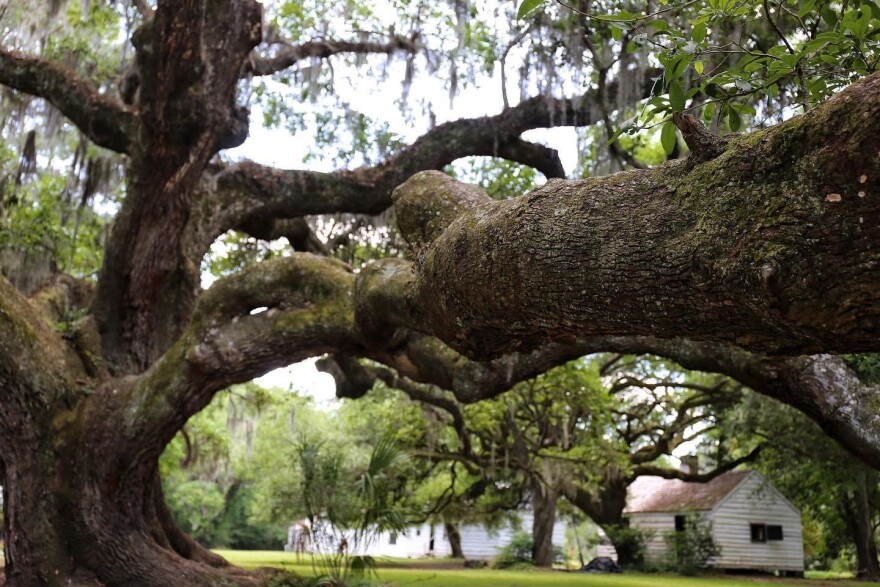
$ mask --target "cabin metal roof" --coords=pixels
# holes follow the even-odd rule
[[[676,479],[666,479],[658,477],[638,477],[629,487],[626,513],[708,511],[713,509],[741,484],[754,471],[742,470],[728,472],[706,483],[687,482]]]

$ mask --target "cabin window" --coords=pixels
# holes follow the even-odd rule
[[[624,528],[629,528],[630,526],[630,518],[626,517],[625,517],[621,519],[621,526]]]
[[[684,532],[686,529],[686,515],[675,515],[675,532]]]
[[[751,538],[752,542],[758,542],[763,543],[769,541],[783,541],[783,527],[779,525],[751,524]]]
[[[389,540],[389,544],[392,545],[396,545],[397,543],[397,533],[393,532],[390,535]]]
[[[783,541],[783,529],[781,525],[767,525],[766,529],[767,537],[767,541]]]
[[[416,536],[420,536],[421,535],[421,531],[422,530],[418,529],[416,531]]]
[[[751,532],[751,541],[754,542],[763,543],[767,542],[767,526],[764,524],[750,524]]]

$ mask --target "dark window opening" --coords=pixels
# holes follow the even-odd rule
[[[783,541],[783,527],[780,525],[768,525],[766,528],[767,540],[772,541]]]
[[[628,517],[624,517],[621,521],[621,526],[624,528],[629,528],[630,526],[630,520]]]
[[[397,543],[397,533],[392,532],[390,535],[389,542],[390,545],[396,545]]]
[[[684,532],[686,529],[686,516],[682,515],[675,515],[675,532]]]
[[[767,531],[766,533],[767,526],[764,524],[750,524],[751,532],[751,541],[756,542],[763,543],[767,541]]]

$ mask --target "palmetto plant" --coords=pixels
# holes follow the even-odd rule
[[[386,531],[404,533],[407,519],[394,496],[401,481],[397,473],[409,458],[389,439],[382,440],[373,449],[365,466],[356,466],[341,450],[335,450],[328,442],[302,436],[294,446],[301,474],[300,478],[302,502],[309,525],[312,564],[316,574],[322,577],[320,584],[336,586],[358,584],[375,572],[376,562],[366,552],[380,534]]]

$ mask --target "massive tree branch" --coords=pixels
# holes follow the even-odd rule
[[[688,482],[706,483],[723,474],[730,471],[743,464],[756,461],[765,446],[760,444],[747,454],[717,467],[710,471],[703,473],[696,473],[686,472],[680,469],[674,469],[666,467],[648,464],[640,464],[633,468],[632,473],[633,478],[639,476],[657,476],[669,479],[677,479]]]
[[[124,433],[137,441],[127,445],[137,447],[138,453],[132,457],[144,462],[157,456],[186,420],[205,406],[216,392],[232,384],[248,381],[271,370],[323,353],[355,351],[358,339],[353,320],[352,293],[355,277],[343,262],[307,254],[296,255],[265,262],[217,282],[201,296],[192,320],[180,340],[171,348],[144,374],[130,381],[124,393],[118,388],[108,396],[106,402],[120,402],[120,406],[128,406],[129,423]]]
[[[397,35],[385,43],[358,41],[317,40],[294,45],[286,43],[282,43],[272,47],[271,55],[252,55],[243,69],[243,73],[258,76],[270,75],[285,70],[299,61],[309,58],[326,58],[336,55],[348,53],[353,54],[368,54],[372,53],[389,54],[400,51],[415,52],[419,49],[416,39]]]
[[[487,358],[556,339],[613,334],[671,336],[734,343],[755,351],[794,354],[831,351],[858,352],[880,349],[880,181],[880,74],[857,83],[806,115],[734,140],[721,157],[696,165],[676,161],[657,168],[571,182],[552,181],[523,197],[508,201],[457,202],[459,190],[451,179],[433,171],[414,176],[395,193],[396,206],[407,206],[415,216],[436,221],[441,213],[449,226],[426,250],[414,269],[413,291],[405,293],[412,309],[410,323],[434,334],[471,357]],[[403,236],[421,238],[420,230]]]
[[[12,51],[0,50],[0,84],[44,99],[51,103],[97,145],[122,153],[128,153],[131,147],[130,141],[135,132],[137,120],[133,112],[114,99],[100,92],[90,83],[77,77],[73,72],[54,62]]]
[[[439,125],[377,167],[327,173],[298,170],[280,170],[248,162],[231,165],[213,171],[212,181],[216,183],[215,200],[211,207],[217,214],[202,219],[210,228],[198,228],[200,232],[215,236],[246,223],[270,223],[275,219],[336,212],[378,214],[392,205],[391,192],[413,174],[425,170],[438,170],[457,159],[468,156],[496,156],[534,167],[549,177],[564,177],[564,172],[557,153],[549,148],[522,140],[519,136],[527,130],[572,125],[582,126],[592,124],[591,111],[592,93],[575,99],[532,98],[495,116],[459,120]]]

